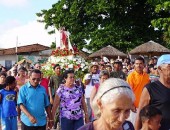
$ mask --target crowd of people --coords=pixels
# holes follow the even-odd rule
[[[11,72],[1,66],[0,71],[0,108],[1,126],[2,130],[17,130],[18,128],[17,122],[21,122],[21,130],[44,130],[48,129],[69,130],[150,130],[170,130],[170,58],[170,54],[166,54],[159,57],[152,57],[147,63],[142,56],[135,58],[133,62],[128,58],[124,59],[124,61],[116,60],[113,62],[91,62],[88,73],[84,75],[84,79],[80,80],[75,79],[75,74],[74,70],[65,70],[62,74],[60,64],[53,65],[53,69],[55,73],[52,77],[44,77],[43,73],[41,70],[41,64],[36,63],[32,69],[27,69],[23,66],[18,67],[16,64],[13,68]]]

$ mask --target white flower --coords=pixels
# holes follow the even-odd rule
[[[80,64],[82,62],[76,61],[76,64]]]
[[[61,69],[64,68],[64,64],[60,64]]]
[[[85,65],[88,65],[90,63],[86,62],[85,61]]]
[[[73,64],[69,64],[68,67],[69,68],[73,68]]]
[[[88,66],[85,66],[84,69],[88,69]]]
[[[81,63],[81,68],[84,68],[85,66],[85,64],[83,63]]]
[[[78,61],[81,62],[82,62],[82,58],[79,58]]]
[[[62,58],[60,61],[63,63],[65,60]]]

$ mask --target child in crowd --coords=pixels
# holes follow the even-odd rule
[[[15,130],[19,129],[17,127],[17,114],[18,116],[16,109],[16,100],[17,92],[14,91],[14,90],[16,86],[16,79],[12,76],[8,76],[5,81],[5,88],[1,90],[0,91],[0,102],[2,111],[1,124],[2,130]]]
[[[142,129],[140,130],[159,130],[160,126],[161,126],[160,124],[162,117],[162,112],[158,109],[152,106],[145,106],[140,112],[140,118],[142,122]]]

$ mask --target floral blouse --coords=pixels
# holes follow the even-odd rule
[[[64,86],[64,84],[61,84],[58,89],[56,93],[60,98],[60,116],[61,118],[64,117],[68,119],[75,120],[79,119],[79,118],[83,117],[82,106],[82,102],[83,92],[81,87],[74,85],[74,87],[70,88]]]

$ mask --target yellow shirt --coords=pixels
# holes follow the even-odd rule
[[[135,95],[135,101],[134,103],[135,107],[139,108],[138,107],[139,103],[141,94],[144,87],[144,86],[150,82],[149,77],[149,75],[148,74],[143,72],[142,74],[137,73],[135,70],[129,74],[127,78],[127,81],[131,87]]]

